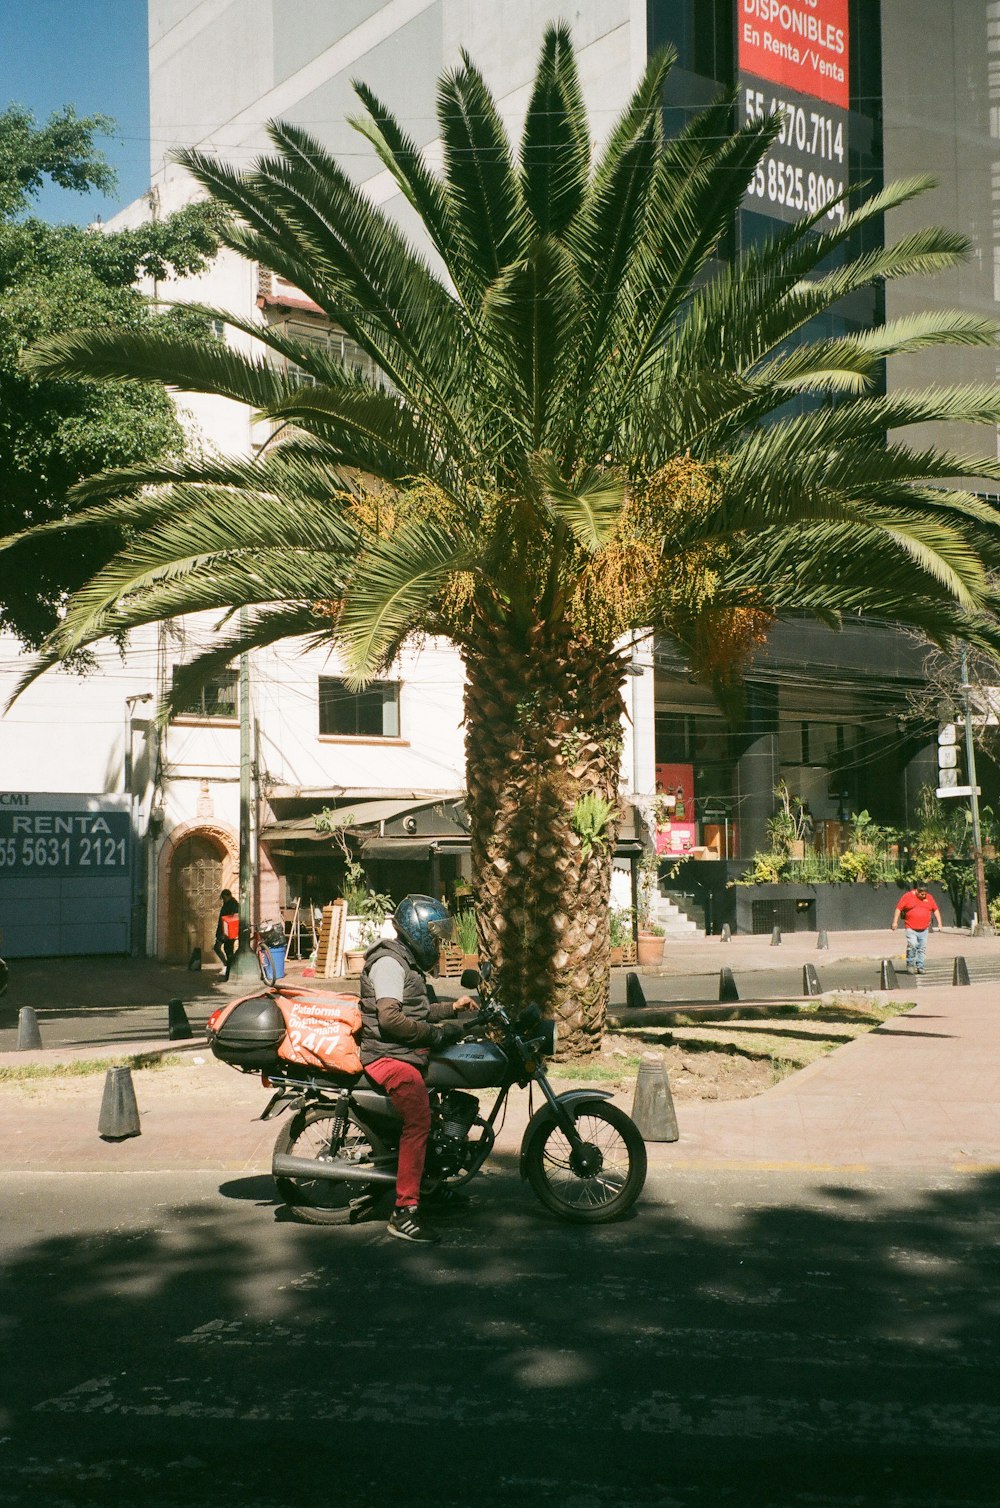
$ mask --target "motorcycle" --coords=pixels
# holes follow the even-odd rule
[[[461,1189],[478,1174],[495,1146],[497,1128],[512,1088],[537,1086],[544,1101],[530,1118],[520,1146],[520,1174],[549,1212],[570,1221],[597,1225],[620,1218],[634,1205],[644,1186],[647,1168],[645,1143],[635,1123],[600,1089],[577,1089],[556,1095],[544,1070],[544,1059],[555,1051],[556,1025],[532,1005],[515,1013],[485,992],[485,976],[468,970],[462,977],[463,988],[480,990],[480,1011],[468,1023],[464,1039],[430,1055],[426,1079],[432,1111],[422,1194]],[[316,1224],[354,1223],[371,1216],[392,1197],[402,1121],[388,1097],[360,1075],[346,1075],[285,1063],[265,1069],[262,1078],[275,1091],[260,1119],[293,1112],[277,1137],[271,1167],[280,1198],[301,1220]],[[475,1090],[497,1089],[496,1099],[484,1117]],[[223,1056],[215,1039],[212,1050]]]

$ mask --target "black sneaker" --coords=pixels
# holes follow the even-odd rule
[[[470,1208],[473,1202],[471,1196],[461,1191],[442,1186],[426,1193],[421,1192],[421,1205],[437,1218],[464,1213]]]
[[[386,1228],[389,1234],[402,1239],[421,1244],[434,1244],[438,1242],[439,1236],[420,1223],[417,1205],[394,1208]]]

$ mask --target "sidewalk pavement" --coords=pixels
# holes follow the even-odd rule
[[[677,1107],[681,1139],[675,1144],[648,1144],[652,1173],[667,1175],[674,1169],[756,1169],[854,1172],[917,1169],[973,1173],[1000,1168],[1000,984],[975,982],[969,987],[922,987],[916,1007],[748,1101],[684,1102]],[[101,1075],[0,1085],[0,1167],[27,1171],[131,1171],[205,1169],[247,1174],[267,1173],[277,1125],[257,1120],[269,1097],[256,1075],[242,1075],[215,1061],[200,1042],[165,1042],[165,1008],[150,1001],[150,993],[179,982],[157,965],[108,970],[90,966],[71,1000],[58,993],[51,963],[33,965],[48,977],[48,1010],[68,1012],[75,1024],[99,1023],[113,1031],[72,1048],[0,1054],[0,1066],[64,1062],[70,1059],[166,1049],[180,1054],[177,1066],[134,1075],[143,1134],[123,1142],[103,1142],[96,1133],[104,1081]],[[689,954],[683,963],[717,971],[720,953],[747,972],[771,962],[767,940],[752,938],[679,945]],[[1000,959],[1000,939],[934,938],[935,949],[966,955],[974,978],[974,960]],[[847,957],[886,956],[890,933],[840,934],[830,944]],[[514,1154],[526,1119],[527,1095],[515,1090],[497,1150]],[[210,983],[207,973],[186,1001],[193,1024],[233,991]],[[788,962],[815,960],[815,936],[799,935]],[[654,999],[659,975],[642,974],[648,998]],[[129,983],[134,998],[141,975],[143,1004],[129,1004]],[[130,1035],[129,1026],[141,1020],[149,1032]]]

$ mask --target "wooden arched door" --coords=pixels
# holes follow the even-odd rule
[[[169,887],[168,940],[169,957],[186,961],[195,947],[201,948],[204,959],[209,959],[214,941],[219,907],[219,894],[223,884],[224,848],[218,840],[205,833],[192,832],[180,841],[172,857]]]

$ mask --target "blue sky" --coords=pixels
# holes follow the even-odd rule
[[[149,184],[147,37],[147,0],[0,0],[0,110],[13,101],[28,107],[40,122],[64,104],[74,104],[81,114],[100,112],[115,117],[118,132],[100,144],[119,175],[119,187],[115,195],[80,195],[48,186],[36,203],[35,213],[47,220],[85,224],[99,216],[106,219],[144,192]]]

